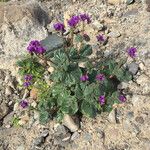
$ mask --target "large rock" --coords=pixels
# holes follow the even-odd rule
[[[47,37],[47,31],[45,28],[49,21],[49,18],[47,14],[42,8],[42,7],[38,2],[34,1],[30,1],[25,3],[17,2],[11,2],[0,5],[0,39],[1,37],[0,44],[0,63],[4,65],[0,65],[1,68],[11,69],[9,70],[14,71],[13,65],[16,61],[16,59],[26,53],[26,48],[30,40],[37,39],[37,40],[41,40]]]

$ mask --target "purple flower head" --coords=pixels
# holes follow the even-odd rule
[[[55,24],[53,25],[55,26],[53,26],[56,31],[66,32],[65,31],[65,27],[63,23],[59,23],[59,22]]]
[[[136,56],[137,49],[134,47],[132,47],[128,49],[127,52],[130,57],[135,58]]]
[[[81,21],[84,21],[82,22],[87,21],[88,24],[91,23],[91,20],[89,15],[87,14],[80,14],[80,17]]]
[[[23,100],[20,102],[20,106],[23,108],[27,108],[28,107],[28,103],[27,100]]]
[[[87,74],[86,75],[82,75],[80,78],[81,81],[87,81],[89,78]]]
[[[23,83],[24,87],[29,87],[31,84],[31,82],[27,81]]]
[[[124,95],[120,95],[119,98],[119,99],[121,102],[125,102],[126,101],[126,97]]]
[[[68,24],[70,27],[74,27],[79,23],[80,19],[80,17],[78,16],[73,16],[69,19],[71,20],[68,20]]]
[[[96,77],[96,79],[100,81],[104,81],[105,79],[105,78],[104,74],[98,74]]]
[[[105,40],[103,35],[99,35],[95,37],[98,38],[96,39],[100,42],[104,42]]]
[[[43,54],[46,50],[41,44],[39,41],[35,40],[34,40],[30,42],[28,47],[27,48],[27,49],[29,52],[30,53]]]
[[[102,105],[106,104],[105,103],[105,97],[106,96],[103,95],[99,96],[99,103]]]
[[[31,81],[33,77],[31,76],[33,75],[25,75],[24,79],[27,81]]]

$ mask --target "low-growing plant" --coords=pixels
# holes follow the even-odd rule
[[[118,62],[113,59],[103,58],[100,63],[100,65],[95,65],[89,57],[92,53],[92,47],[89,43],[90,38],[85,33],[85,26],[91,23],[91,19],[89,15],[85,14],[81,14],[76,16],[72,16],[68,21],[69,31],[66,31],[63,23],[58,23],[54,24],[54,28],[58,33],[58,35],[62,37],[64,41],[64,45],[62,47],[52,51],[48,51],[38,40],[31,41],[27,49],[29,53],[26,57],[18,61],[17,64],[19,68],[19,72],[23,79],[25,88],[29,90],[35,87],[38,89],[38,105],[36,109],[40,112],[40,121],[44,123],[50,118],[56,117],[58,121],[62,120],[65,114],[73,115],[77,114],[82,115],[89,117],[95,117],[97,113],[100,113],[104,111],[111,111],[115,103],[120,103],[125,102],[126,98],[120,91],[117,91],[117,86],[120,82],[124,81],[128,81],[132,79],[131,75],[123,65],[125,62],[125,60]],[[99,44],[103,44],[106,40],[103,35],[98,35],[97,38]],[[23,107],[28,106],[27,102],[22,101]],[[130,56],[134,53],[134,55],[136,51],[132,52],[128,52]],[[50,83],[48,85],[47,79]]]

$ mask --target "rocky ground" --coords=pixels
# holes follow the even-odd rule
[[[128,150],[150,150],[150,65],[150,0],[128,0],[124,3],[126,1],[112,0],[108,0],[108,3],[104,0],[73,0],[55,1],[57,0],[29,1],[25,0],[19,1],[11,0],[13,1],[5,3],[0,3],[0,85],[0,150],[72,150]],[[12,127],[12,117],[14,113],[13,106],[16,100],[21,98],[20,90],[17,86],[18,81],[17,72],[15,65],[16,60],[24,54],[28,42],[33,39],[42,40],[53,32],[52,24],[57,20],[67,19],[70,14],[78,13],[81,12],[88,12],[92,17],[92,24],[85,29],[91,38],[94,51],[93,57],[99,58],[98,55],[100,51],[104,51],[105,56],[113,55],[118,59],[126,57],[126,51],[128,47],[136,47],[138,51],[136,59],[134,61],[129,58],[125,64],[133,75],[134,77],[133,81],[126,83],[122,83],[118,86],[127,94],[127,102],[123,105],[114,109],[110,114],[104,113],[96,117],[96,119],[88,119],[83,117],[80,123],[81,129],[77,132],[71,133],[67,128],[62,125],[58,124],[54,121],[50,121],[48,124],[44,125],[39,124],[38,119],[38,114],[35,112],[30,119],[28,124],[22,127]],[[95,35],[100,32],[104,34],[108,41],[106,45],[99,50],[96,44],[96,40]],[[54,39],[56,46],[58,38]]]

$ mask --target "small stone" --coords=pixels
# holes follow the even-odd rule
[[[139,66],[138,65],[137,63],[133,62],[128,65],[129,72],[133,74],[134,75],[136,75],[138,71]]]
[[[129,120],[133,118],[134,116],[134,112],[128,112],[127,115],[126,115]]]
[[[111,4],[119,4],[123,1],[121,0],[108,0],[108,3]]]
[[[100,139],[104,138],[104,133],[100,128],[96,128],[96,130]]]
[[[54,67],[49,67],[48,70],[51,74],[54,70]]]
[[[90,142],[92,139],[92,135],[89,133],[84,133],[83,137],[85,141]]]
[[[39,120],[39,112],[38,111],[34,111],[34,118],[35,120]]]
[[[8,109],[7,105],[4,103],[3,102],[0,106],[0,120],[7,115],[9,110]]]
[[[116,123],[116,116],[115,109],[113,109],[109,114],[108,118],[109,122],[114,123]]]
[[[40,135],[40,136],[45,138],[46,137],[49,135],[49,130],[44,130]]]
[[[140,63],[139,66],[140,70],[145,70],[145,65],[142,63]]]
[[[14,112],[12,112],[8,114],[3,120],[3,124],[7,125],[10,124],[14,115]]]
[[[62,140],[63,142],[66,141],[70,140],[71,135],[72,134],[68,133],[65,135],[64,136]]]
[[[5,95],[8,96],[12,95],[13,91],[11,87],[9,85],[7,88],[6,86]]]
[[[102,24],[98,21],[94,21],[93,24],[93,28],[98,30],[99,31],[103,30],[104,27],[103,24]]]
[[[108,36],[112,38],[117,38],[121,36],[120,32],[118,31],[113,31],[109,33],[108,32]]]
[[[62,125],[58,125],[55,129],[56,130],[55,134],[58,136],[62,134],[65,135],[67,132],[66,128]]]
[[[17,111],[19,107],[19,103],[18,102],[14,104],[14,106],[13,110],[16,111]]]
[[[129,5],[135,2],[133,1],[135,0],[126,0],[126,4]]]
[[[35,100],[36,98],[37,100],[38,93],[38,89],[36,88],[32,88],[30,92],[30,98]]]
[[[144,121],[143,117],[136,117],[135,120],[137,123],[143,124],[144,122]]]
[[[36,108],[37,104],[34,100],[31,104],[32,107],[35,108]]]
[[[74,132],[71,137],[71,141],[73,141],[77,139],[80,135],[78,132]]]
[[[35,139],[34,138],[33,145],[36,146],[41,146],[42,142],[43,144],[45,140],[44,141],[44,137],[39,137]]]

